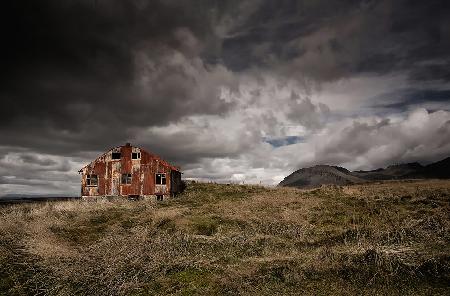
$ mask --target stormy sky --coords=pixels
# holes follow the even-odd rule
[[[130,142],[160,155],[171,163],[181,166],[185,177],[216,181],[276,184],[295,169],[316,164],[340,165],[352,169],[373,169],[395,163],[419,161],[424,164],[450,156],[450,3],[446,1],[320,1],[278,1],[264,0],[234,1],[56,0],[39,1],[6,1],[2,4],[1,21],[0,140],[0,194],[79,194],[79,169],[109,148]]]

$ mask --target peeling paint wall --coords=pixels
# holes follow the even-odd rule
[[[174,172],[179,172],[179,169],[169,164],[161,158],[142,149],[128,145],[113,148],[99,157],[81,170],[82,175],[81,186],[81,196],[131,196],[166,195],[173,194],[178,192],[175,188],[171,188],[171,184],[176,184],[170,179],[174,176],[180,175],[180,180],[175,180],[181,182],[181,175],[171,173]],[[166,181],[166,185],[156,184],[155,175],[158,173],[165,173]],[[87,185],[87,175],[97,175],[98,181],[97,185]],[[123,184],[122,179],[122,174],[131,174],[131,184]],[[112,159],[113,153],[120,153],[120,159]],[[141,157],[137,159],[132,159],[132,153],[137,153]]]

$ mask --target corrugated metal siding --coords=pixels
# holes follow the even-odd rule
[[[81,192],[83,196],[124,195],[122,196],[135,195],[165,195],[174,191],[170,189],[171,179],[171,170],[179,170],[157,156],[139,148],[125,145],[110,150],[92,162],[81,170],[82,173]],[[98,186],[88,186],[86,183],[86,175],[95,173],[98,177]],[[166,185],[155,185],[155,173],[166,173]],[[131,184],[121,184],[122,174],[132,174]],[[120,160],[112,160],[112,152],[120,152],[121,156]],[[131,159],[131,152],[141,153],[141,159]]]

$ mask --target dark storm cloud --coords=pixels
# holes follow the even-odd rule
[[[378,104],[379,107],[388,108],[398,110],[407,110],[407,109],[415,106],[419,106],[423,104],[438,103],[443,103],[447,105],[446,107],[450,109],[450,89],[443,90],[427,89],[421,90],[419,89],[410,88],[406,89],[400,89],[392,93],[386,94],[381,95],[377,100],[382,100],[387,103]]]
[[[428,66],[421,66],[420,63],[440,59],[448,59],[450,48],[450,28],[449,18],[450,4],[446,1],[285,1],[278,2],[266,1],[247,21],[237,28],[224,42],[224,53],[225,63],[234,69],[238,70],[255,65],[270,67],[279,67],[284,74],[290,77],[302,77],[307,76],[320,81],[333,80],[366,72],[382,74],[394,71],[410,71],[411,78],[448,79],[444,65]]]
[[[410,75],[411,80],[416,82],[429,81],[441,81],[443,82],[450,81],[450,62],[446,61],[441,61],[437,60],[436,62],[432,64],[418,65],[411,70]]]
[[[446,60],[450,51],[448,11],[450,6],[444,1],[279,1],[218,2],[204,1],[183,2],[174,1],[64,1],[35,2],[9,1],[3,4],[1,22],[3,41],[1,52],[2,70],[0,94],[4,108],[0,110],[0,119],[3,144],[38,148],[45,152],[72,153],[81,147],[85,150],[100,150],[133,137],[129,128],[148,126],[162,126],[193,114],[224,114],[233,108],[233,104],[219,99],[221,87],[237,89],[238,85],[233,72],[257,68],[295,78],[308,77],[318,81],[327,81],[366,72],[384,73],[396,70],[410,71],[411,79],[448,79],[446,68],[440,63],[429,64],[429,60]],[[311,105],[304,101],[293,114],[307,115]],[[298,116],[299,121],[314,123],[317,119]]]
[[[218,67],[207,67],[197,57],[202,49],[202,42],[209,39],[211,27],[209,23],[209,11],[202,3],[180,4],[176,2],[140,1],[67,1],[38,2],[10,1],[2,5],[2,34],[3,44],[1,52],[2,67],[1,88],[0,94],[4,108],[0,112],[2,142],[15,145],[47,147],[60,145],[65,151],[79,144],[85,148],[98,149],[98,135],[106,135],[101,141],[106,146],[128,137],[127,126],[162,125],[189,114],[222,114],[230,108],[230,103],[218,100],[220,83],[229,84],[230,80],[225,69]],[[152,76],[145,82],[145,71],[151,72]],[[16,137],[19,131],[23,137]],[[214,80],[208,78],[212,75]]]
[[[337,14],[342,13],[356,4],[349,1],[344,2],[316,1],[299,1],[291,0],[289,1],[260,1],[260,4],[246,20],[233,27],[228,34],[223,43],[223,57],[226,65],[235,70],[242,70],[256,65],[263,66],[269,66],[274,58],[282,60],[289,60],[305,52],[289,45],[291,41],[308,35],[321,28],[324,19],[329,18]]]
[[[434,103],[439,108],[448,103],[450,47],[450,4],[446,1],[375,1],[284,0],[213,1],[77,0],[47,0],[43,1],[8,1],[2,4],[0,19],[2,42],[0,49],[1,72],[0,77],[0,183],[45,190],[45,179],[55,191],[67,186],[78,192],[76,172],[80,166],[110,148],[131,141],[188,168],[193,176],[210,176],[221,179],[248,171],[250,177],[266,169],[275,169],[279,175],[299,157],[312,164],[326,161],[341,162],[353,159],[353,155],[366,156],[376,147],[383,147],[390,135],[399,135],[392,149],[400,152],[382,160],[367,156],[367,162],[378,163],[400,157],[407,159],[443,155],[448,143],[428,147],[430,152],[422,152],[420,137],[411,140],[406,132],[416,121],[410,118],[404,125],[382,120],[376,124],[364,122],[329,134],[330,146],[310,142],[334,125],[340,126],[334,108],[350,101],[346,114],[361,114],[360,106],[371,107],[391,114]],[[336,86],[321,97],[316,95],[320,88],[355,80],[353,87],[362,90],[352,95],[342,94]],[[429,123],[430,129],[422,135],[433,134],[427,141],[448,137],[448,124]],[[406,85],[387,87],[386,81],[397,74],[405,79]],[[445,118],[449,114],[435,112],[422,117]],[[298,156],[297,146],[308,147]],[[363,83],[375,77],[383,82]],[[381,91],[364,91],[374,85]],[[15,187],[1,186],[12,192]]]

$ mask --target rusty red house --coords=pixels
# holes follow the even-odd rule
[[[181,173],[179,168],[174,166],[157,156],[141,148],[132,146],[128,142],[126,145],[113,148],[108,151],[84,167],[78,172],[82,174],[81,183],[81,196],[85,198],[105,196],[119,196],[131,198],[144,198],[151,197],[161,201],[165,197],[173,196],[182,191]]]

